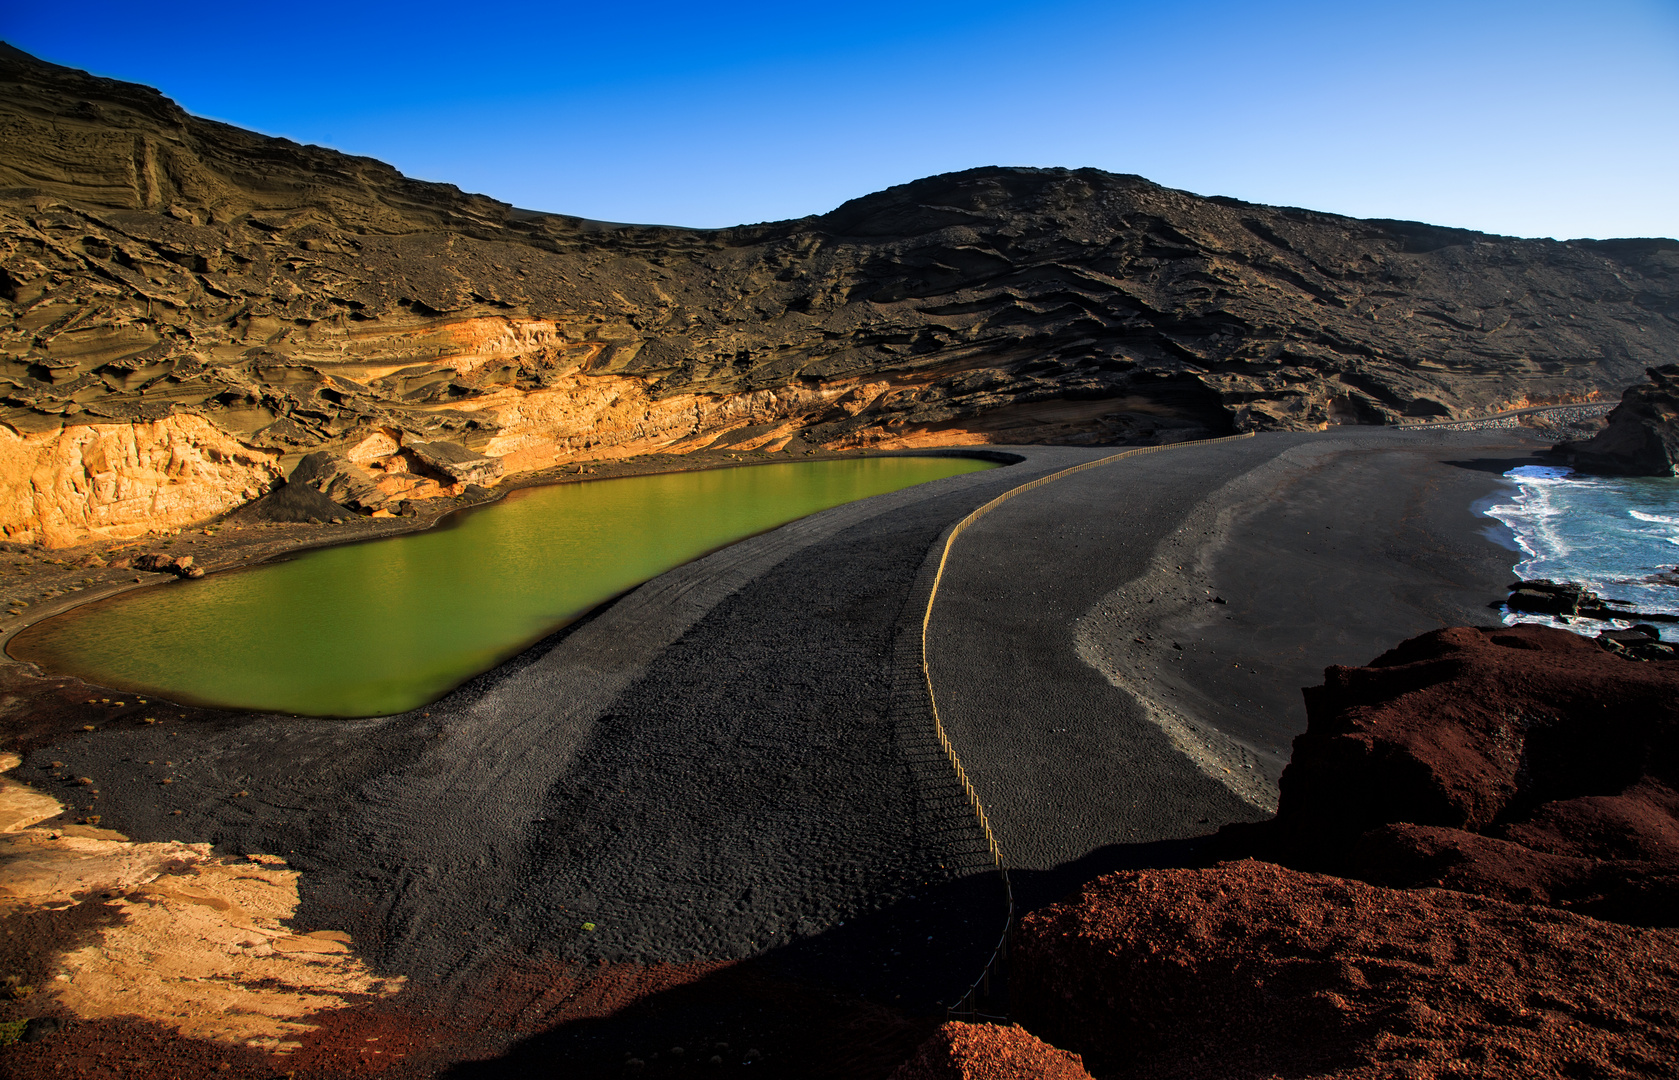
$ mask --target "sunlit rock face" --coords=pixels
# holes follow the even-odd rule
[[[248,446],[202,417],[184,412],[152,421],[77,423],[55,430],[24,433],[0,425],[0,535],[10,541],[60,547],[95,539],[121,541],[153,529],[177,528],[221,514],[267,492],[279,475],[276,452]]]
[[[41,63],[7,48],[0,58],[0,419],[19,439],[69,439],[84,426],[131,426],[195,416],[281,474],[304,452],[326,450],[355,463],[389,502],[437,497],[466,482],[415,447],[445,442],[502,467],[479,466],[476,483],[577,459],[699,448],[909,447],[979,442],[1148,443],[1248,428],[1305,428],[1465,415],[1532,403],[1588,399],[1618,390],[1679,351],[1679,327],[1662,315],[1679,299],[1679,242],[1660,240],[1553,243],[1213,200],[1094,170],[979,169],[922,180],[852,201],[821,217],[717,230],[612,225],[529,211],[402,176],[387,165],[191,117],[155,91]],[[82,511],[8,501],[0,528],[62,545],[100,534],[92,523],[48,528],[44,512],[75,523]],[[97,529],[162,528],[175,518],[128,498]],[[225,502],[243,499],[256,474],[215,480]]]

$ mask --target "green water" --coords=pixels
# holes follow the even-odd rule
[[[73,674],[102,685],[195,703],[322,716],[378,716],[421,706],[580,616],[608,598],[712,550],[826,508],[936,479],[994,467],[969,458],[885,457],[768,465],[585,482],[517,491],[495,505],[463,513],[429,532],[307,552],[287,561],[144,589],[73,610],[20,632],[8,650],[57,674]]]

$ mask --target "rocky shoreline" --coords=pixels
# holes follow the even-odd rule
[[[762,722],[783,714],[800,732],[810,733],[801,703],[818,690],[834,703],[835,715],[851,715],[862,703],[897,699],[880,696],[883,686],[871,686],[866,677],[874,664],[887,664],[876,637],[888,610],[898,614],[901,600],[883,604],[884,593],[874,597],[884,583],[923,557],[940,528],[988,495],[1065,464],[1056,455],[1084,461],[1092,451],[1020,450],[1028,459],[1043,458],[1015,477],[1012,469],[976,475],[954,486],[974,490],[935,512],[931,506],[920,516],[869,518],[876,523],[854,533],[838,532],[832,548],[814,548],[738,600],[732,600],[659,662],[656,677],[649,676],[641,692],[617,696],[599,721],[616,734],[608,734],[598,776],[564,788],[569,794],[537,811],[507,801],[515,792],[497,788],[493,775],[464,798],[427,798],[420,788],[448,774],[478,783],[493,757],[493,749],[506,744],[498,737],[481,746],[471,740],[461,743],[451,765],[433,750],[474,731],[488,731],[493,715],[481,706],[498,695],[513,702],[519,692],[520,671],[537,662],[535,652],[494,676],[481,681],[457,706],[447,706],[394,724],[359,725],[342,745],[321,742],[298,725],[196,710],[158,715],[156,702],[138,703],[69,680],[35,680],[37,695],[27,724],[13,725],[26,734],[35,725],[29,767],[46,771],[38,779],[61,798],[73,793],[94,798],[65,808],[72,812],[49,823],[63,837],[74,837],[78,843],[113,845],[111,852],[131,860],[167,835],[212,836],[217,845],[192,857],[186,875],[190,881],[245,880],[265,874],[280,888],[285,882],[283,873],[301,869],[298,880],[307,907],[286,925],[267,926],[267,934],[283,935],[345,926],[356,895],[392,895],[394,910],[369,919],[366,915],[355,916],[368,926],[418,929],[420,920],[392,918],[397,902],[423,914],[428,909],[414,902],[429,887],[423,874],[395,878],[371,887],[372,878],[340,894],[321,893],[319,883],[328,880],[320,860],[332,848],[317,847],[309,858],[286,854],[287,868],[271,866],[238,853],[301,848],[305,836],[329,824],[345,852],[379,850],[393,866],[417,864],[393,846],[393,839],[406,835],[391,828],[408,819],[439,853],[438,825],[419,810],[437,805],[456,806],[454,818],[492,794],[491,803],[502,808],[484,819],[499,828],[529,819],[567,822],[545,842],[563,844],[565,856],[540,859],[542,865],[563,866],[596,849],[609,856],[597,870],[611,866],[655,868],[646,882],[680,878],[681,860],[659,862],[663,855],[646,845],[636,845],[631,832],[616,835],[607,826],[653,807],[658,813],[673,805],[668,792],[651,800],[605,792],[611,779],[645,774],[648,767],[679,779],[703,754],[710,737],[676,755],[630,767],[612,753],[641,753],[635,749],[661,723],[670,734],[660,741],[674,746],[682,733],[703,728],[740,707],[739,688],[722,684],[705,673],[740,669],[744,642],[761,642],[774,653],[752,661],[762,666],[763,675],[750,685],[793,689],[773,692],[750,706]],[[979,895],[978,887],[994,888],[991,875],[974,876],[970,882],[965,871],[932,888],[918,879],[889,905],[870,915],[828,915],[831,926],[807,944],[738,960],[684,960],[679,963],[559,955],[529,962],[483,947],[478,936],[485,934],[482,920],[470,912],[429,941],[431,930],[414,939],[432,953],[444,955],[432,947],[464,934],[470,976],[454,983],[417,983],[394,994],[344,1002],[307,1021],[314,1029],[301,1037],[301,1048],[290,1051],[282,1060],[301,1077],[354,1075],[377,1070],[390,1077],[519,1075],[565,1064],[579,1075],[681,1075],[693,1067],[715,1068],[710,1058],[719,1058],[721,1067],[750,1068],[758,1076],[884,1076],[916,1053],[916,1045],[936,1034],[937,1041],[919,1052],[919,1068],[993,1068],[993,1076],[1010,1076],[1001,1070],[1010,1060],[1051,1075],[1078,1076],[1074,1069],[1102,1076],[1213,1075],[1196,1069],[1211,1069],[1217,1057],[1204,1049],[1232,1039],[1230,1053],[1254,1032],[1283,1021],[1263,1010],[1272,1007],[1264,993],[1233,1010],[1230,1035],[1197,1027],[1202,1021],[1194,1017],[1154,1018],[1162,1049],[1143,1064],[1117,1064],[1108,1045],[1033,1017],[1028,981],[1016,981],[1016,1015],[1027,1027],[1019,1032],[953,1029],[935,1033],[938,1020],[924,1009],[904,1010],[892,1000],[903,982],[892,965],[901,963],[896,953],[910,956],[923,939],[948,929],[951,904],[972,912],[976,926],[985,925],[985,935],[976,935],[976,957],[985,951],[978,938],[995,932],[985,920],[997,898]],[[1264,986],[1303,978],[1301,993],[1337,995],[1347,1006],[1336,1013],[1345,1020],[1330,1057],[1363,1054],[1386,1069],[1394,1060],[1418,1062],[1456,1053],[1454,1068],[1485,1067],[1487,1063],[1462,1057],[1473,1043],[1506,1038],[1498,1024],[1475,1011],[1474,1001],[1491,992],[1474,981],[1465,984],[1463,996],[1444,995],[1438,1002],[1427,994],[1432,976],[1416,974],[1412,981],[1383,983],[1369,974],[1391,961],[1382,955],[1374,938],[1331,934],[1307,942],[1317,966],[1302,966],[1275,949],[1267,953],[1267,927],[1279,919],[1298,919],[1303,911],[1340,911],[1348,920],[1366,922],[1377,933],[1402,941],[1425,931],[1455,926],[1451,919],[1467,919],[1461,939],[1476,946],[1478,928],[1494,927],[1497,936],[1517,942],[1509,954],[1490,953],[1489,963],[1511,962],[1535,946],[1524,928],[1553,926],[1530,914],[1537,892],[1491,896],[1485,905],[1452,908],[1451,903],[1429,899],[1438,883],[1406,881],[1406,895],[1412,900],[1390,899],[1393,883],[1385,879],[1355,887],[1341,884],[1354,865],[1311,860],[1285,853],[1281,832],[1255,826],[1257,833],[1228,832],[1216,851],[1192,844],[1159,846],[1151,857],[1155,870],[1129,871],[1123,882],[1155,882],[1163,911],[1176,912],[1186,921],[1174,923],[1167,919],[1160,933],[1181,933],[1188,944],[1167,955],[1179,956],[1186,965],[1171,984],[1184,994],[1242,994],[1241,971],[1260,979]],[[1408,479],[1435,498],[1484,483],[1485,471],[1446,467],[1438,479],[1443,462],[1461,461],[1466,456],[1508,453],[1526,448],[1531,440],[1510,440],[1499,432],[1425,435],[1369,430],[1331,436],[1272,436],[1195,450],[1193,447],[1144,458],[1162,492],[1184,493],[1186,477],[1224,470],[1219,455],[1235,455],[1244,470],[1273,456],[1289,473],[1322,478],[1334,471],[1326,469],[1324,453],[1305,453],[1317,445],[1391,473],[1392,462],[1422,453],[1409,468],[1416,475]],[[82,1060],[180,1061],[179,1075],[267,1077],[276,1065],[269,1054],[229,1048],[225,1042],[207,1041],[155,1023],[128,1020],[79,1021],[40,1041],[0,1051],[0,1072],[15,1066],[24,1077]],[[1604,911],[1631,903],[1638,890],[1661,889],[1664,872],[1599,861],[1598,864],[1577,853],[1546,852],[1543,877],[1516,883],[1532,891],[1537,881],[1552,890],[1545,895],[1567,909],[1561,930],[1545,930],[1551,936],[1601,920]],[[1019,980],[1038,978],[1045,995],[1069,980],[1110,978],[1082,959],[1051,949],[1038,969],[1041,976],[1028,976],[1027,968],[1019,968]],[[1119,893],[1103,892],[1105,878],[1085,889],[1085,898],[1046,909],[1029,927],[1087,918],[1075,912],[1083,904],[1137,911],[1127,884]],[[855,581],[859,600],[838,620],[820,604],[795,604],[803,630],[788,625],[788,598],[819,587],[832,597],[835,582],[852,580],[860,571],[869,582]],[[1568,1020],[1555,1038],[1581,1042],[1590,1061],[1623,1045],[1629,1053],[1651,1056],[1657,1043],[1630,1041],[1615,1043],[1599,1032],[1594,1021]],[[124,886],[111,897],[88,897],[93,903],[79,903],[65,911],[137,912],[168,904],[153,887]],[[1630,671],[1637,679],[1657,679],[1672,668],[1672,660],[1631,663],[1589,640],[1574,637],[1567,656],[1597,658],[1618,666],[1608,669],[1614,675]],[[589,634],[566,638],[580,671],[601,672],[601,658],[622,653],[628,638],[605,622],[592,626],[598,646],[610,649],[598,656],[588,650]],[[373,958],[375,972],[387,978],[395,972],[381,956],[415,955],[403,938],[356,931],[354,958]],[[1103,488],[1091,486],[1098,478],[1127,490],[1132,506],[1152,496],[1122,473],[1103,474],[1099,469],[1081,474],[1089,483],[1058,493],[1077,505],[1099,505]],[[1461,853],[1512,842],[1500,837],[1456,836],[1444,848],[1430,832],[1408,850],[1412,863],[1429,863],[1448,847],[1462,863]],[[753,766],[748,772],[789,776],[788,769],[810,767],[800,749],[806,734],[769,741],[795,752],[790,760]],[[168,788],[129,784],[127,773],[143,778],[152,758],[172,757],[177,783]],[[1443,545],[1464,545],[1470,526],[1459,520],[1469,499],[1450,495],[1451,523],[1440,525]],[[336,818],[347,813],[362,819],[365,838],[349,842],[352,832],[324,818],[320,823],[297,809],[317,802]],[[1241,613],[1254,605],[1245,587],[1232,588],[1226,579],[1217,580],[1234,604],[1210,604],[1203,598],[1195,610]],[[1086,538],[1069,532],[1070,521],[1044,523],[1064,541],[1067,551],[1033,542],[1040,554],[1072,558]],[[1040,893],[1055,881],[1058,895],[1097,867],[1079,877],[1069,877],[1074,867],[1059,868],[1055,873],[1044,873],[1020,886]],[[1206,954],[1207,942],[1215,939],[1221,926],[1242,926],[1254,949],[1244,953],[1226,943]],[[1575,934],[1596,952],[1626,947],[1621,930]],[[66,916],[55,916],[62,942],[97,941],[104,923],[71,930]],[[876,657],[866,662],[855,659],[841,665],[843,678],[836,680],[832,662],[823,662],[845,635],[848,649]],[[357,787],[332,778],[342,776],[412,774],[413,782]],[[901,554],[914,559],[889,573],[858,568],[872,566],[908,537]],[[1147,519],[1167,531],[1163,556],[1199,539],[1176,532],[1182,525]],[[1330,550],[1308,542],[1302,554],[1321,578],[1330,566]],[[1444,572],[1452,580],[1451,562],[1430,562],[1406,569],[1407,581],[1428,580],[1428,574]],[[1409,1016],[1410,1001],[1425,998],[1438,1015],[1432,1019],[1417,1013],[1412,1028],[1401,1030],[1397,1015]],[[40,1014],[28,996],[0,1006],[0,1019]],[[506,888],[499,886],[489,891],[496,895],[547,895],[561,882]],[[38,986],[46,970],[29,969],[22,952],[12,961],[22,986]],[[572,700],[576,692],[567,683],[535,690],[532,701]],[[338,526],[272,526],[272,534],[292,535],[284,530],[299,528],[298,536],[333,536]],[[826,755],[842,744],[856,718],[818,739]],[[1256,522],[1257,536],[1293,537],[1298,548],[1299,529],[1285,522],[1278,529]],[[488,880],[482,868],[471,868],[471,859],[442,875],[481,882]],[[1332,978],[1321,986],[1310,983],[1313,971],[1339,971],[1343,960],[1361,974]],[[1577,1015],[1580,1002],[1560,990],[1562,1004],[1534,1016]],[[982,598],[995,595],[982,581],[962,586],[960,573],[946,584]],[[97,814],[106,801],[124,806],[115,816],[105,810],[104,820],[76,824],[76,814]],[[1206,865],[1214,859],[1258,855],[1275,861],[1271,866],[1240,862]],[[838,973],[860,990],[842,990],[811,976]],[[748,774],[724,784],[730,800],[754,783]],[[1660,975],[1628,960],[1631,966],[1611,970],[1627,978]],[[739,841],[747,849],[767,835],[763,825],[753,826]],[[771,541],[771,537],[719,553],[726,561]],[[320,773],[315,787],[300,787],[282,775]],[[1497,652],[1539,656],[1543,665],[1558,666],[1539,651],[1496,646]],[[38,940],[45,922],[26,935],[22,923],[7,923],[19,931],[11,941]],[[909,508],[928,493],[911,491],[888,497]],[[704,764],[700,771],[713,780],[727,771],[722,762]],[[1360,995],[1359,977],[1371,986],[1386,986],[1385,996]],[[598,803],[603,811],[592,818],[576,816],[584,802]],[[806,658],[798,642],[819,640],[825,644]],[[1477,569],[1464,583],[1482,582],[1497,569]],[[194,760],[183,763],[178,757],[190,735]],[[1033,503],[1022,498],[1008,504],[1030,516]],[[1211,493],[1221,491],[1222,480],[1195,481]],[[963,549],[981,565],[987,561],[984,548]],[[389,1065],[367,1047],[380,1046],[394,1059]],[[689,585],[673,582],[674,595],[692,596]],[[1629,791],[1628,798],[1641,807],[1647,790]],[[1562,945],[1553,951],[1559,965],[1572,956]],[[543,740],[544,755],[556,753],[557,745],[552,737]],[[1146,980],[1156,978],[1140,968],[1124,978]],[[1511,1046],[1526,1047],[1521,1031],[1509,1036]],[[1498,877],[1484,866],[1472,872],[1485,880]],[[1349,565],[1366,565],[1363,556],[1348,551]],[[384,873],[363,860],[362,876]],[[1271,481],[1255,471],[1256,493]],[[1514,637],[1525,641],[1534,628],[1516,628]],[[1391,1036],[1400,1042],[1376,1046],[1369,1040]],[[395,527],[413,527],[412,519],[389,519]],[[631,612],[619,613],[640,627],[645,620]],[[1308,766],[1298,750],[1295,776]],[[1344,482],[1363,487],[1356,469]],[[1483,608],[1485,593],[1464,598]],[[917,965],[927,975],[944,970],[933,965]],[[1238,668],[1224,678],[1253,678]],[[1393,667],[1386,659],[1370,670],[1381,672]],[[962,984],[967,968],[952,975],[954,984]],[[1343,508],[1355,516],[1362,512],[1358,503]],[[751,744],[750,755],[774,749]],[[878,815],[880,798],[875,798],[868,813]],[[1517,1001],[1500,989],[1498,1002]],[[948,771],[941,755],[928,760]],[[740,938],[740,945],[759,940],[756,934]],[[845,514],[867,514],[868,508],[854,507]],[[805,857],[813,849],[808,841],[800,841]],[[1300,451],[1277,452],[1300,441]],[[683,895],[700,895],[691,886],[678,891]],[[1275,564],[1277,570],[1291,574],[1288,563]],[[880,896],[879,882],[864,893]],[[728,821],[732,811],[707,819]],[[907,588],[908,578],[885,591]],[[958,811],[964,806],[959,795],[951,802]],[[896,852],[904,852],[901,841],[888,845]],[[92,778],[93,785],[79,785],[78,777]],[[599,832],[576,832],[585,823]],[[909,717],[897,722],[919,730]],[[1460,888],[1457,879],[1445,882],[1447,888]],[[1232,979],[1227,970],[1232,963],[1239,974]],[[1146,541],[1144,555],[1160,538]],[[1306,1075],[1344,1075],[1333,1070]],[[1128,931],[1114,929],[1118,943]],[[943,661],[934,655],[936,677]],[[1291,812],[1285,790],[1284,817]],[[1121,921],[1127,926],[1137,915],[1126,915]],[[1023,588],[1038,588],[1022,576]],[[168,816],[170,807],[182,810],[179,816]],[[1382,838],[1396,832],[1374,829]],[[563,943],[564,934],[544,940]],[[517,860],[491,863],[513,867]],[[728,912],[732,894],[719,910]],[[753,887],[774,881],[774,873]],[[1010,744],[1019,750],[1018,731]],[[1056,494],[1056,484],[1040,490]],[[983,532],[975,532],[973,539],[984,541]],[[803,658],[789,666],[788,656]],[[1159,606],[1137,601],[1143,609]],[[112,832],[112,824],[130,831]],[[1313,529],[1326,522],[1313,518]],[[1337,704],[1335,716],[1347,711]]]
[[[865,651],[880,649],[868,641],[902,601],[887,602],[886,594],[904,586],[891,584],[892,575],[866,569],[891,552],[915,565],[923,558],[939,529],[989,495],[1023,479],[1101,454],[1101,451],[1026,449],[1018,451],[1028,459],[1043,459],[1015,476],[1016,467],[940,483],[958,488],[975,488],[946,509],[931,511],[922,518],[882,516],[854,539],[753,587],[750,604],[725,618],[721,610],[702,635],[682,638],[683,645],[658,661],[657,677],[647,676],[646,691],[619,698],[600,720],[617,734],[607,739],[601,759],[607,774],[576,787],[555,807],[526,808],[516,798],[520,784],[544,790],[526,768],[507,775],[513,783],[498,782],[496,769],[488,767],[507,740],[492,736],[494,714],[484,711],[484,703],[504,698],[509,704],[527,696],[545,716],[555,701],[576,701],[577,690],[571,682],[525,692],[517,688],[537,659],[535,652],[494,675],[460,698],[459,705],[428,711],[430,715],[397,719],[397,723],[352,725],[339,741],[325,740],[310,724],[196,711],[190,715],[158,714],[154,707],[68,682],[46,683],[49,692],[38,704],[57,709],[57,735],[39,741],[29,767],[46,770],[38,775],[62,799],[69,792],[84,796],[81,802],[67,802],[70,819],[58,818],[53,827],[67,829],[97,829],[101,834],[87,839],[124,843],[117,836],[131,836],[134,843],[160,842],[175,835],[214,838],[214,858],[194,872],[199,875],[237,874],[244,856],[220,853],[279,851],[302,876],[298,879],[306,904],[295,925],[312,932],[346,927],[357,895],[399,895],[409,914],[448,911],[447,907],[426,907],[419,900],[429,888],[423,874],[409,874],[393,885],[370,885],[361,879],[384,873],[355,852],[386,851],[386,860],[399,869],[444,859],[454,841],[440,835],[434,808],[437,804],[456,807],[453,819],[464,820],[464,807],[503,806],[467,832],[475,844],[489,830],[507,829],[512,837],[529,829],[528,820],[571,822],[555,834],[569,852],[563,860],[544,860],[544,866],[576,863],[596,848],[609,857],[595,877],[614,867],[655,869],[643,880],[682,880],[684,861],[656,861],[658,846],[638,848],[635,857],[619,857],[634,833],[617,834],[609,827],[643,808],[662,814],[673,804],[670,795],[603,795],[577,801],[605,785],[605,777],[650,775],[644,767],[627,772],[612,763],[619,752],[638,753],[636,746],[659,724],[670,733],[663,742],[676,744],[739,710],[743,700],[750,700],[755,724],[797,721],[798,730],[809,733],[808,720],[798,720],[815,689],[837,703],[836,717],[851,716],[860,707],[897,699],[879,695],[890,683],[871,686],[867,677],[872,664],[886,664],[884,656],[862,663],[854,659],[836,664],[834,651],[843,637]],[[605,967],[578,966],[589,957],[564,958],[529,970],[528,989],[510,990],[507,981],[522,969],[509,956],[488,952],[478,943],[487,930],[470,910],[451,923],[446,934],[421,929],[421,921],[398,910],[354,923],[357,957],[418,956],[381,925],[420,931],[417,938],[430,956],[454,939],[479,973],[440,999],[438,988],[405,990],[390,1000],[333,1012],[305,1040],[305,1049],[293,1052],[293,1061],[343,1059],[309,1058],[308,1053],[326,1053],[340,1035],[361,1031],[384,1039],[392,1026],[414,1030],[443,1022],[437,1019],[458,1006],[463,1020],[456,1026],[452,1021],[436,1037],[461,1046],[482,1046],[484,1054],[505,1056],[482,1065],[482,1075],[496,1075],[495,1068],[514,1069],[519,1062],[541,1067],[560,1061],[593,1063],[585,1071],[627,1053],[644,1062],[648,1076],[675,1069],[669,1046],[659,1040],[688,1048],[725,1042],[736,1048],[759,1049],[766,1057],[756,1066],[764,1072],[770,1061],[796,1075],[821,1075],[811,1071],[811,1038],[842,1040],[831,1026],[812,1025],[809,1038],[788,1034],[800,1030],[800,1023],[781,1025],[788,1013],[768,1011],[759,1019],[741,1015],[725,1023],[698,1003],[700,999],[683,997],[677,985],[777,986],[775,992],[763,991],[790,1008],[820,992],[789,978],[791,973],[825,972],[878,988],[882,976],[902,982],[903,973],[891,966],[870,971],[871,963],[859,961],[873,954],[890,965],[892,949],[911,956],[915,948],[928,948],[923,939],[949,929],[949,904],[969,906],[986,937],[995,933],[996,897],[965,889],[995,889],[993,875],[974,877],[971,884],[960,874],[942,888],[946,890],[902,889],[906,893],[877,917],[851,918],[836,912],[824,918],[831,924],[811,942],[772,954],[774,965],[743,960],[739,976],[706,969],[658,974],[657,966],[607,959]],[[1217,491],[1228,469],[1224,455],[1248,468],[1292,442],[1342,443],[1328,436],[1275,435],[1200,449],[1186,448],[1135,460],[1150,463],[1149,476],[1157,472],[1161,493],[1178,499],[1160,506],[1177,507],[1185,490],[1179,468],[1207,474],[1195,482]],[[835,1022],[884,1023],[897,1057],[881,1056],[865,1072],[884,1075],[928,1030],[923,1015],[904,1016],[891,1010],[891,996],[903,986],[843,1006],[828,1005]],[[573,653],[578,675],[593,679],[601,672],[601,658],[621,655],[634,635],[649,621],[625,609],[616,630],[612,610],[566,638],[562,652]],[[62,1038],[46,1041],[40,1061],[65,1058],[91,1046],[162,1046],[181,1036],[136,1027],[114,1028],[105,1022],[74,1025]],[[1503,449],[1506,438],[1469,435],[1362,431],[1357,438],[1419,449],[1437,441],[1433,454],[1451,456],[1484,444]],[[802,596],[812,588],[831,596],[836,583],[858,578],[860,605],[844,607],[844,616],[826,611],[820,602],[788,606],[788,596]],[[641,1017],[633,1025],[591,1027],[578,1010],[589,1000],[640,1002],[627,1016]],[[751,652],[769,651],[755,661],[763,667],[763,677],[749,682],[770,692],[741,699],[741,687],[716,682],[709,673],[739,670],[748,644]],[[788,770],[810,768],[803,734],[749,748],[757,756],[784,745],[794,759],[753,770],[763,775],[789,776]],[[443,1069],[432,1043],[407,1046],[401,1053],[417,1076]],[[681,780],[685,761],[705,760],[707,737],[667,762],[653,763],[653,771]],[[977,959],[948,971],[934,964],[915,965],[925,975],[964,985]],[[428,798],[426,785],[454,776],[473,790],[460,797]],[[439,880],[487,881],[486,872],[470,860],[439,875]],[[321,885],[332,880],[325,864],[339,864],[361,882],[335,894]],[[1152,529],[1165,528],[1171,512],[1139,518],[1144,552],[1156,542]],[[90,910],[125,910],[145,906],[145,892],[95,903]],[[752,549],[777,541],[772,535],[720,552],[712,561],[744,557]],[[345,827],[344,814],[363,820],[379,835],[371,841],[355,839]],[[553,884],[488,890],[492,896],[550,895]],[[171,759],[174,784],[157,788],[152,760]],[[819,741],[825,747],[845,745],[843,732],[856,734],[857,716]],[[425,839],[425,847],[415,849],[419,860],[399,854],[395,842],[411,834]],[[906,507],[935,492],[911,490],[885,498]],[[359,775],[401,777],[412,773],[412,779],[360,787]],[[765,838],[762,824],[741,840],[743,854]],[[726,785],[731,798],[753,787],[750,775]],[[559,745],[552,736],[540,740],[542,759],[554,757]],[[180,1050],[183,1057],[208,1053],[200,1042],[187,1040]],[[924,720],[906,716],[898,721],[906,731],[922,731]],[[714,779],[731,767],[722,761],[700,770]],[[874,512],[862,504],[829,513],[842,516]],[[542,985],[570,987],[558,1001],[544,993]],[[103,820],[93,825],[75,824],[76,815],[102,814]],[[739,946],[762,940],[750,926],[739,936]],[[671,582],[672,596],[694,597],[679,579]],[[907,941],[899,931],[921,924],[928,929]],[[844,894],[844,881],[821,886],[830,896]],[[720,915],[732,911],[737,897],[721,896]],[[317,804],[329,816],[319,820],[300,809]],[[575,816],[586,803],[598,804],[599,813]],[[570,835],[566,830],[590,823],[593,833]],[[505,1011],[517,997],[517,1023],[507,1019]],[[1106,474],[1108,482],[1127,484],[1125,473]],[[878,816],[883,808],[877,795],[867,815]],[[598,656],[586,646],[589,639],[606,651]],[[901,858],[905,845],[901,841],[888,845]],[[690,885],[672,895],[699,896]],[[1477,473],[1461,472],[1464,481],[1480,482]],[[1081,489],[1067,491],[1077,501],[1086,501]],[[495,861],[513,871],[518,859]],[[508,1037],[531,1040],[508,1048]],[[910,681],[916,693],[924,693],[918,677]],[[882,896],[878,882],[864,894]],[[32,722],[46,724],[47,707]],[[96,782],[78,787],[77,777],[88,777]],[[1101,478],[1102,470],[1080,474],[1081,477]],[[406,762],[434,762],[414,770]],[[832,1075],[864,1075],[837,1068]],[[565,934],[543,939],[564,944]],[[672,578],[702,572],[697,566]],[[936,754],[931,762],[949,772]],[[920,537],[917,541],[891,540],[892,537]],[[504,926],[511,925],[505,913],[497,916]],[[1027,500],[1008,504],[1030,509]],[[942,835],[944,825],[924,835]],[[746,616],[748,625],[728,621]],[[616,1074],[617,1061],[603,1075]],[[756,901],[745,913],[761,909]],[[110,836],[112,825],[124,832]]]

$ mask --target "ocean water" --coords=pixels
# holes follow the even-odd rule
[[[1679,614],[1679,556],[1679,478],[1632,478],[1587,476],[1563,467],[1521,466],[1504,474],[1516,487],[1512,496],[1495,500],[1484,512],[1509,527],[1523,555],[1514,572],[1522,580],[1546,579],[1581,583],[1605,598],[1632,602],[1638,610]],[[1576,618],[1566,623],[1546,616],[1506,613],[1503,621],[1543,623],[1590,635],[1610,626],[1631,626],[1629,619],[1604,622]],[[1661,624],[1663,640],[1679,640],[1679,624]],[[1660,580],[1658,575],[1673,574],[1671,581]]]

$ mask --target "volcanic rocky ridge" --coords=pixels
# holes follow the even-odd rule
[[[915,181],[804,219],[713,230],[611,224],[530,211],[405,176],[384,164],[192,117],[155,90],[41,62],[0,44],[0,529],[8,539],[62,546],[202,522],[270,492],[306,452],[331,455],[309,475],[336,504],[367,515],[567,461],[724,447],[779,450],[988,442],[1144,443],[1222,431],[1457,417],[1613,392],[1679,351],[1679,241],[1528,241],[1398,221],[1367,221],[1189,194],[1098,170],[983,168]]]
[[[1668,1077],[1679,1050],[1679,797],[1675,791],[1678,662],[1668,655],[1643,661],[1568,632],[1541,626],[1438,629],[1403,643],[1365,667],[1330,667],[1323,685],[1306,690],[1309,729],[1295,741],[1275,820],[1225,827],[1202,853],[1212,864],[1129,870],[1088,881],[1075,895],[1026,915],[1016,930],[1009,969],[1013,1014],[1025,1030],[948,1025],[926,1042],[894,1079],[1069,1077],[1194,1080],[1228,1078]]]

